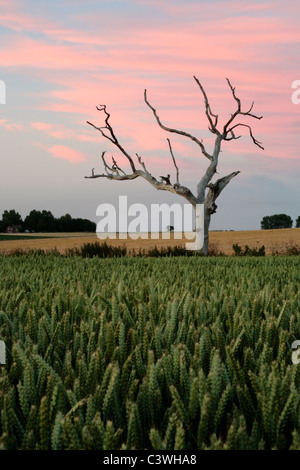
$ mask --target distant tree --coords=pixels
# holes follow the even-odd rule
[[[56,231],[57,227],[56,219],[50,211],[43,210],[43,211],[32,210],[29,214],[25,219],[25,228],[31,231],[40,232],[52,232]]]
[[[2,215],[2,225],[4,228],[4,232],[8,226],[17,225],[22,225],[23,223],[22,218],[20,214],[14,210],[9,210],[8,212],[6,209]]]
[[[296,228],[300,228],[300,216],[298,216],[298,218],[296,220]]]
[[[275,214],[271,216],[266,216],[262,218],[261,224],[261,228],[262,230],[273,229],[292,228],[293,222],[291,217],[285,214]]]
[[[73,231],[72,218],[70,214],[65,214],[65,215],[60,217],[57,222],[58,222],[58,231],[63,232],[68,232]]]
[[[42,211],[41,224],[42,232],[55,232],[57,229],[57,221],[56,219],[50,211],[44,210]]]
[[[87,219],[77,218],[73,219],[70,214],[66,214],[66,215],[60,217],[57,222],[58,226],[58,231],[65,232],[95,232],[96,230],[96,223],[93,222]]]
[[[66,214],[59,218],[55,218],[51,212],[46,210],[40,211],[32,210],[29,214],[25,219],[25,228],[31,231],[40,232],[96,232],[96,223],[91,221],[87,219],[83,219],[79,218],[73,219],[70,214]]]
[[[92,232],[96,231],[96,223],[89,220],[88,219],[76,218],[77,219],[73,219],[74,228],[76,232]]]
[[[32,210],[25,218],[24,222],[25,224],[25,228],[31,231],[39,231],[39,221],[41,214],[41,212],[36,210]]]

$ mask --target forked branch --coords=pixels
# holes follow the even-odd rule
[[[243,126],[248,128],[251,137],[254,144],[258,146],[262,149],[265,149],[258,140],[254,138],[251,127],[248,125],[242,123],[238,123],[231,126],[236,117],[240,115],[244,116],[248,116],[259,120],[262,119],[262,116],[257,116],[251,112],[255,103],[253,101],[248,111],[243,112],[241,108],[241,103],[240,99],[236,96],[235,89],[231,84],[227,77],[227,82],[231,90],[233,97],[237,104],[237,108],[235,112],[231,116],[224,126],[223,131],[223,139],[229,141],[227,140],[237,139],[241,137],[241,136],[236,137],[233,131],[235,129],[239,126]],[[228,138],[228,134],[232,136]]]
[[[228,131],[232,136],[233,137],[228,138],[224,138],[224,140],[228,140],[237,139],[241,137],[242,136],[235,136],[235,135],[232,130],[240,126],[243,127],[245,127],[249,129],[250,136],[254,144],[261,148],[263,151],[264,149],[264,147],[263,147],[261,142],[256,139],[253,135],[252,130],[250,126],[242,123],[238,123],[230,128]]]
[[[113,129],[109,122],[110,115],[106,110],[106,105],[100,105],[100,107],[96,107],[97,111],[102,111],[106,114],[105,121],[106,125],[103,127],[98,127],[91,123],[92,122],[87,121],[87,124],[91,125],[93,127],[101,133],[103,137],[107,139],[117,147],[125,156],[129,162],[131,167],[132,171],[135,172],[135,166],[133,161],[131,157],[121,145],[118,140],[114,133]],[[109,133],[110,134],[106,134],[103,129],[107,129]]]
[[[164,130],[171,133],[175,133],[179,135],[185,136],[193,141],[200,147],[203,154],[204,155],[210,160],[212,159],[212,156],[206,152],[202,139],[200,140],[191,134],[184,131],[179,130],[165,126],[161,121],[158,115],[156,110],[149,102],[147,98],[147,91],[145,88],[144,94],[144,98],[145,102],[147,105],[152,111],[159,126]]]

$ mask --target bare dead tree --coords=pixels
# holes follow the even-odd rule
[[[102,159],[106,174],[96,174],[92,169],[92,175],[84,178],[105,178],[118,181],[131,180],[142,177],[158,190],[168,191],[183,197],[196,208],[197,204],[204,204],[204,246],[199,246],[199,231],[203,228],[196,216],[196,229],[195,250],[203,250],[204,255],[208,253],[209,229],[212,214],[216,212],[217,206],[215,201],[226,186],[241,171],[235,171],[213,183],[212,179],[217,172],[217,168],[222,141],[229,141],[239,139],[242,135],[235,135],[239,127],[247,128],[254,144],[263,150],[262,144],[254,136],[250,125],[237,121],[236,117],[246,116],[260,120],[263,116],[258,116],[252,113],[254,101],[248,111],[242,111],[241,102],[229,80],[227,82],[237,106],[234,112],[225,124],[222,129],[218,128],[218,115],[213,114],[205,91],[198,79],[194,75],[194,79],[199,87],[204,99],[205,113],[209,124],[208,129],[215,137],[213,150],[211,154],[207,152],[202,140],[187,132],[169,127],[163,124],[154,107],[149,103],[146,88],[144,92],[144,101],[153,113],[158,125],[167,132],[183,136],[193,141],[199,148],[204,157],[208,159],[209,163],[205,173],[198,183],[196,196],[189,189],[179,183],[179,172],[170,140],[167,139],[171,156],[176,172],[176,181],[173,185],[170,180],[170,175],[160,176],[160,182],[147,170],[145,163],[137,153],[136,157],[140,168],[137,168],[134,159],[121,145],[110,123],[110,115],[107,111],[105,104],[95,108],[105,115],[105,125],[99,127],[88,121],[87,123],[100,132],[102,136],[113,144],[126,158],[130,165],[131,173],[125,173],[118,165],[116,161],[112,156],[112,164],[108,164],[105,158],[105,151],[102,152]]]

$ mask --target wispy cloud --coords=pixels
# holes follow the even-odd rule
[[[79,163],[83,162],[87,160],[84,154],[81,152],[77,150],[71,148],[64,145],[54,145],[48,148],[48,152],[55,158],[66,160],[72,163]]]
[[[74,130],[70,129],[66,129],[63,125],[47,123],[43,122],[31,122],[30,124],[32,129],[43,132],[50,137],[61,140],[70,140],[82,142],[99,142],[99,137],[86,134],[77,134]]]
[[[14,122],[10,120],[4,119],[0,119],[0,126],[4,127],[7,131],[18,131],[20,132],[24,130],[24,126],[21,124],[17,124]]]

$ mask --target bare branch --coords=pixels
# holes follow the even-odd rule
[[[199,146],[200,146],[202,152],[210,161],[212,157],[207,153],[203,144],[202,140],[200,141],[199,139],[192,135],[184,131],[181,131],[176,129],[170,128],[162,124],[162,123],[157,113],[155,108],[148,102],[147,97],[147,91],[145,88],[144,95],[144,99],[149,108],[151,109],[154,115],[159,126],[164,130],[168,132],[175,133],[179,135],[185,136],[193,141]]]
[[[112,167],[113,169],[121,172],[125,175],[125,173],[118,165],[116,161],[112,155],[113,166]]]
[[[196,198],[189,189],[178,184],[173,186],[169,181],[163,182],[158,181],[157,179],[150,174],[140,156],[136,154],[139,164],[142,166],[143,170],[137,170],[131,157],[121,145],[116,136],[112,127],[109,122],[110,115],[106,110],[106,105],[101,105],[96,109],[105,113],[105,126],[96,126],[87,120],[87,123],[97,130],[107,139],[117,147],[126,157],[131,165],[132,173],[127,175],[119,166],[112,155],[112,167],[108,164],[105,158],[105,151],[102,152],[102,159],[106,173],[107,174],[95,174],[94,170],[93,168],[91,176],[84,176],[89,179],[102,178],[106,178],[110,180],[120,181],[131,180],[141,177],[148,181],[154,187],[159,190],[165,190],[182,196],[189,201],[192,205],[196,206],[197,202]],[[105,132],[106,129],[108,133]]]
[[[92,175],[90,176],[85,176],[85,178],[94,178],[105,177],[105,178],[118,180],[133,179],[136,177],[134,173],[133,174],[127,175],[126,174],[118,165],[116,161],[112,155],[113,166],[112,164],[111,168],[106,161],[105,156],[106,151],[103,151],[101,156],[104,166],[104,168],[107,174],[98,174],[96,175],[94,171],[94,167],[92,170]],[[122,175],[118,172],[123,172],[123,177]]]
[[[213,185],[213,190],[215,198],[215,199],[219,196],[221,192],[225,187],[231,180],[234,177],[240,173],[240,171],[235,171],[228,175],[217,180]]]
[[[113,139],[105,134],[102,129],[107,129],[107,127],[98,127],[96,126],[92,123],[88,121],[87,120],[87,124],[91,125],[93,127],[100,132],[101,132],[102,136],[109,140],[113,143],[114,143]]]
[[[109,121],[110,115],[106,110],[106,106],[101,104],[98,108],[96,105],[96,109],[99,111],[103,111],[104,112],[106,116],[105,120],[106,126],[104,127],[98,127],[91,123],[92,122],[87,121],[87,124],[91,125],[93,127],[101,133],[103,137],[104,137],[114,144],[126,157],[128,160],[130,164],[132,171],[135,172],[135,166],[133,161],[131,157],[121,145],[118,140],[114,133],[113,129],[110,124]],[[106,134],[103,130],[103,129],[107,129],[109,131],[110,135],[110,136]]]
[[[170,140],[167,137],[168,145],[169,143],[169,148],[173,161],[176,171],[176,185],[177,185],[181,184],[179,182],[179,170],[177,166],[175,158],[173,152]]]
[[[251,113],[254,103],[254,101],[252,104],[250,108],[247,112],[243,112],[241,109],[241,103],[240,99],[236,96],[235,89],[231,84],[228,78],[226,79],[231,90],[233,97],[237,103],[237,109],[231,116],[231,117],[224,126],[223,131],[225,135],[232,130],[228,128],[233,121],[236,117],[238,115],[243,115],[252,117],[259,120],[262,119],[262,116],[258,116]]]
[[[241,110],[241,103],[239,97],[238,99],[235,93],[235,89],[231,84],[228,78],[226,78],[227,81],[230,88],[232,92],[232,94],[234,98],[238,105],[238,108],[236,112],[239,113]]]
[[[138,177],[140,175],[136,174],[132,173],[133,174],[123,175],[105,174],[92,174],[92,176],[85,176],[86,179],[107,178],[106,179],[119,181],[132,180]]]
[[[107,163],[105,159],[105,153],[107,152],[103,151],[101,157],[104,165],[105,171],[106,171],[108,175],[110,175],[114,172],[113,168],[110,167]]]
[[[198,79],[194,76],[193,78],[194,78],[198,85],[199,86],[204,98],[206,113],[206,115],[210,124],[209,130],[213,133],[216,134],[220,134],[216,127],[218,122],[218,115],[214,115],[211,110],[208,100],[207,96],[204,89]],[[212,118],[214,118],[214,122],[213,120]]]
[[[232,133],[234,136],[233,131],[233,129],[239,127],[239,126],[246,127],[249,129],[249,132],[252,139],[253,143],[259,147],[264,150],[264,147],[263,147],[261,142],[254,138],[251,127],[248,125],[241,123],[239,123],[235,125],[226,132],[228,132]],[[239,137],[233,137],[236,139],[240,138],[242,136],[237,136]],[[232,140],[232,138],[228,138],[230,139],[223,139],[226,140]]]
[[[140,176],[146,180],[154,187],[159,190],[164,190],[179,195],[183,197],[194,206],[198,203],[196,198],[189,189],[183,186],[179,185],[172,185],[169,180],[170,176],[164,177],[162,181],[159,181],[148,172],[149,171],[136,170],[136,175]]]
[[[234,177],[241,172],[240,171],[236,171],[226,176],[219,179],[214,183],[211,183],[206,186],[209,190],[207,195],[205,199],[205,205],[207,210],[209,214],[212,214],[216,212],[217,206],[215,202],[217,198],[233,177]]]
[[[248,112],[245,114],[250,115],[250,113],[254,105],[254,101],[253,101]],[[253,117],[260,119],[259,117],[253,115]]]
[[[138,159],[139,164],[141,165],[146,173],[150,174],[147,169],[145,163],[142,161],[141,156],[139,156],[136,152],[136,155]]]

